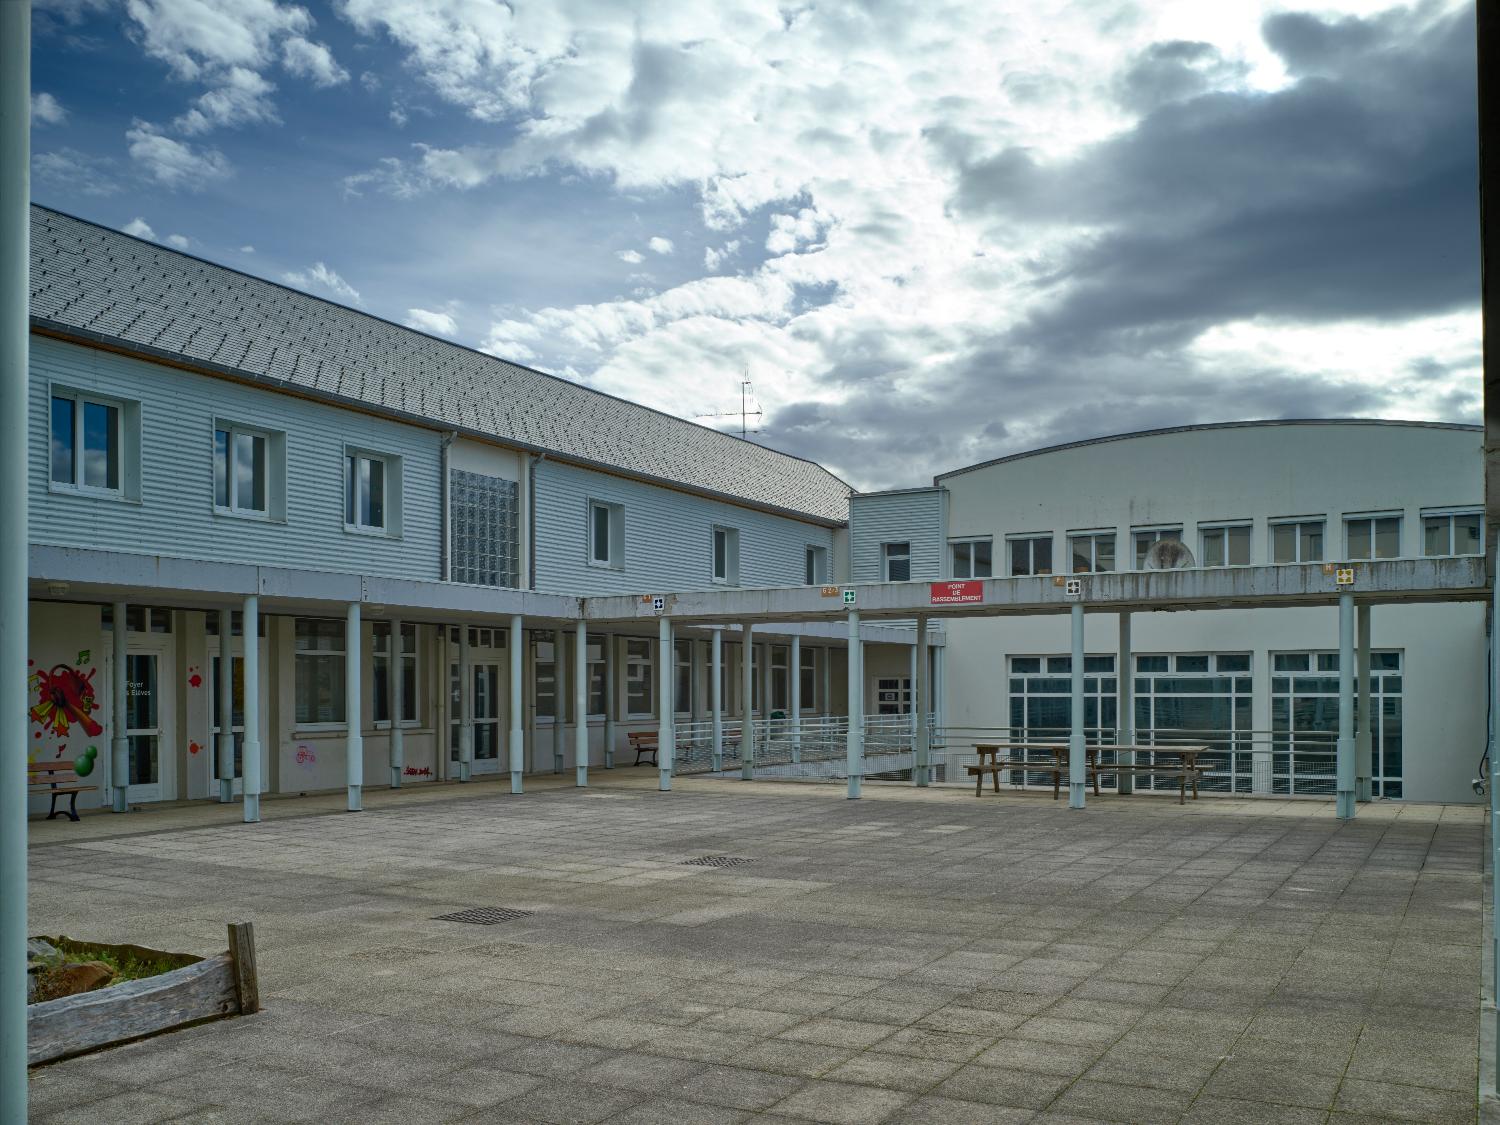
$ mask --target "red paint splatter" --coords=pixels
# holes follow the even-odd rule
[[[200,752],[201,746],[193,740],[189,745],[190,754],[196,755]]]
[[[190,687],[197,688],[201,687],[202,683],[202,677],[196,672],[189,676],[188,682]]]

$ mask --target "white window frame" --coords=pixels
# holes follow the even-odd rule
[[[992,536],[976,536],[952,539],[948,541],[951,576],[955,579],[978,579],[994,577],[994,544]],[[986,572],[980,574],[974,548],[981,543],[990,547],[990,561]],[[957,547],[968,546],[968,562],[962,569],[959,564]]]
[[[1207,568],[1226,568],[1253,565],[1253,520],[1232,520],[1198,525],[1199,547],[1198,565]],[[1246,531],[1246,561],[1242,563],[1229,562],[1229,533],[1241,529]],[[1224,538],[1223,547],[1225,561],[1221,563],[1211,563],[1208,559],[1207,537],[1214,533],[1223,533]]]
[[[1182,524],[1140,525],[1131,528],[1130,548],[1135,570],[1142,572],[1145,568],[1145,558],[1152,545],[1166,537],[1180,543],[1183,541],[1184,528]],[[1144,551],[1140,548],[1144,542],[1146,546]]]
[[[605,569],[624,570],[624,519],[623,506],[617,503],[591,498],[587,501],[586,518],[586,561],[589,566]],[[599,512],[604,513],[606,528],[604,547],[605,558],[601,559],[597,556],[599,541],[596,518]]]
[[[912,556],[910,540],[904,541],[888,541],[880,543],[881,582],[903,581],[911,581]],[[904,562],[906,567],[906,576],[902,578],[892,577],[892,563]],[[905,548],[897,552],[892,548]]]
[[[826,658],[821,648],[803,643],[800,647],[800,663],[798,668],[793,670],[793,675],[802,676],[804,670],[809,671],[811,680],[810,686],[811,690],[807,690],[808,685],[803,685],[799,701],[803,712],[817,713],[819,708],[821,687],[821,661]]]
[[[826,584],[829,580],[828,557],[828,547],[809,543],[805,548],[805,567],[804,571],[805,585],[811,586]]]
[[[1423,557],[1471,557],[1484,554],[1485,524],[1483,509],[1475,506],[1464,506],[1452,508],[1423,509],[1419,514],[1422,522],[1420,531],[1422,540],[1421,551]],[[1469,516],[1479,516],[1479,548],[1476,552],[1460,554],[1455,549],[1455,518]],[[1426,546],[1428,520],[1446,520],[1447,530],[1447,552],[1433,555],[1427,553]]]
[[[1050,532],[1044,533],[1022,533],[1007,535],[1005,539],[1005,548],[1007,573],[1011,576],[1049,576],[1055,573],[1055,558],[1045,571],[1037,570],[1035,543],[1044,542],[1048,543],[1049,555],[1055,555],[1054,533]],[[1013,543],[1028,542],[1028,570],[1020,572],[1016,571],[1014,565]]]
[[[710,545],[710,563],[711,581],[715,584],[735,586],[739,584],[739,529],[714,524],[711,528]],[[719,538],[722,534],[724,538],[724,566],[721,574],[718,556]]]
[[[398,455],[381,452],[363,447],[349,445],[344,448],[343,474],[344,484],[344,500],[343,519],[345,531],[352,534],[392,538],[400,538],[402,518],[402,458]],[[383,525],[372,525],[359,522],[360,498],[357,493],[351,493],[351,483],[357,488],[358,474],[351,472],[351,461],[363,460],[382,465],[383,483]],[[354,519],[350,519],[351,507]]]
[[[1268,540],[1267,544],[1268,560],[1271,565],[1291,565],[1326,561],[1329,553],[1327,517],[1323,515],[1311,515],[1304,517],[1292,517],[1278,518],[1268,521]],[[1322,528],[1322,556],[1317,559],[1305,559],[1301,558],[1302,525],[1317,524]],[[1295,527],[1294,540],[1297,555],[1295,559],[1278,562],[1276,558],[1276,532],[1279,527]]]
[[[685,717],[691,716],[693,712],[696,683],[694,655],[694,646],[696,642],[690,638],[674,638],[672,649],[673,653],[673,699],[674,715]],[[686,693],[681,693],[678,689],[683,686],[679,678],[686,676]],[[686,698],[678,698],[684,694]]]
[[[1118,569],[1118,535],[1116,530],[1112,528],[1086,529],[1067,532],[1066,537],[1069,573],[1109,573]],[[1075,543],[1081,540],[1088,540],[1089,570],[1081,571],[1074,568]],[[1102,539],[1108,539],[1112,547],[1113,560],[1111,566],[1105,569],[1100,569],[1098,546]]]
[[[49,385],[47,403],[47,474],[49,491],[104,499],[139,500],[138,470],[138,442],[130,439],[139,432],[139,402],[56,385]],[[113,441],[116,487],[84,484],[85,445],[84,441],[86,404],[112,409],[115,413]],[[73,404],[72,468],[73,482],[53,479],[51,442],[53,399],[67,400]]]
[[[304,722],[297,718],[298,702],[296,696],[297,678],[295,669],[298,661],[305,658],[338,656],[340,661],[341,684],[347,682],[347,662],[351,659],[361,659],[361,653],[351,654],[348,650],[346,631],[337,633],[341,648],[337,649],[317,649],[304,652],[297,649],[296,626],[298,622],[320,620],[333,621],[342,626],[343,622],[333,619],[308,617],[294,619],[292,632],[293,650],[293,683],[292,718],[294,730],[298,732],[341,731],[350,727],[349,701],[346,693],[343,699],[343,708],[346,714],[342,720],[318,721],[311,720]],[[354,721],[360,721],[360,717],[356,716]]]
[[[215,489],[213,506],[216,514],[256,520],[270,520],[273,505],[272,488],[272,469],[273,447],[270,431],[217,419],[214,424],[214,435]],[[265,509],[242,507],[237,503],[236,470],[239,436],[246,436],[264,442],[264,465],[265,479],[262,485]],[[217,436],[220,431],[227,434],[224,466],[227,497],[227,504],[220,503],[217,491],[217,472],[218,450]]]
[[[421,693],[420,662],[421,638],[417,624],[404,621],[398,674],[403,674],[408,662],[413,670],[413,682],[417,692],[410,698],[403,690],[402,697],[403,711],[409,704],[414,717],[400,719],[401,729],[412,729],[420,727],[421,709],[419,697]],[[373,726],[377,729],[390,729],[391,719],[379,719],[374,716],[375,683],[379,675],[379,660],[387,661],[386,675],[391,675],[390,657],[391,635],[388,622],[372,623],[371,638],[372,651],[371,672],[372,678],[370,694]],[[413,648],[409,654],[404,648],[405,633],[409,630],[413,639]],[[394,696],[393,681],[388,681],[386,688],[386,701]],[[383,638],[376,624],[387,626]]]
[[[1344,556],[1347,561],[1373,561],[1403,557],[1402,552],[1403,514],[1400,510],[1347,514],[1343,515]],[[1396,545],[1397,551],[1395,555],[1376,555],[1375,523],[1382,520],[1394,520],[1396,527]],[[1356,524],[1367,524],[1371,554],[1362,556],[1355,556],[1351,549],[1351,532]]]
[[[654,681],[655,665],[655,643],[646,638],[625,637],[624,642],[624,689],[621,694],[626,719],[647,719],[655,716],[657,701],[657,686]],[[649,706],[644,712],[631,710],[631,683],[636,681],[644,683]]]

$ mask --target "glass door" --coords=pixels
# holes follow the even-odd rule
[[[135,802],[148,802],[172,799],[177,794],[174,764],[164,760],[164,750],[171,745],[167,724],[171,709],[166,686],[161,675],[161,655],[155,652],[132,652],[126,658],[125,734],[128,744],[127,800]]]
[[[500,767],[501,721],[500,695],[500,664],[490,661],[483,661],[472,664],[474,729],[474,750],[473,773],[497,773]]]

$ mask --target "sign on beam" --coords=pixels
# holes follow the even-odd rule
[[[857,592],[854,588],[847,588],[843,590],[843,604],[851,606],[856,605]]]
[[[983,589],[983,581],[956,581],[932,583],[930,589],[930,605],[944,605],[974,603],[979,603],[984,600]]]

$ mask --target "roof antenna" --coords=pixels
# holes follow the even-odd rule
[[[753,385],[750,380],[744,379],[740,381],[741,405],[738,411],[702,414],[694,416],[694,420],[731,417],[739,417],[741,421],[741,438],[747,438],[748,434],[761,432],[758,428],[750,429],[747,422],[752,416],[759,421],[764,415],[758,404],[751,410]]]

